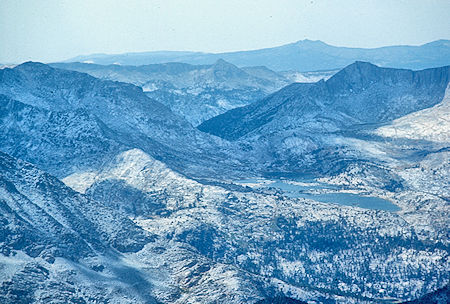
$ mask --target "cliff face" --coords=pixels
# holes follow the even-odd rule
[[[449,81],[450,67],[445,67],[420,71],[401,70],[381,68],[369,63],[361,62],[355,62],[334,75],[330,79],[313,84],[293,84],[258,102],[245,107],[232,110],[205,122],[198,127],[201,130],[228,139],[234,140],[241,137],[250,132],[258,133],[258,129],[270,123],[271,127],[261,128],[260,133],[271,133],[277,130],[295,129],[300,126],[311,117],[324,118],[331,124],[338,128],[365,123],[383,123],[416,111],[433,106],[442,100],[447,85]]]

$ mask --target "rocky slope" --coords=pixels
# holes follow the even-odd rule
[[[80,302],[103,301],[114,303],[255,303],[262,299],[270,299],[281,293],[312,303],[369,303],[391,298],[412,299],[434,290],[449,279],[447,248],[442,242],[431,243],[418,239],[413,227],[395,213],[326,204],[302,199],[290,199],[281,195],[229,190],[223,187],[203,185],[180,175],[142,151],[135,149],[122,153],[98,171],[65,179],[67,184],[101,201],[97,202],[67,188],[56,179],[26,163],[2,154],[0,159],[2,187],[1,197],[5,210],[2,214],[3,228],[0,267],[2,274],[0,297],[6,303],[72,300]],[[135,218],[135,225],[114,209],[121,209]]]
[[[337,302],[369,302],[384,298],[414,298],[416,294],[423,294],[440,286],[438,282],[448,280],[445,270],[447,246],[442,235],[437,243],[429,243],[426,236],[417,235],[421,230],[395,213],[334,205],[302,199],[294,199],[283,196],[281,192],[263,193],[245,188],[233,190],[228,186],[204,185],[174,172],[142,151],[134,149],[123,153],[99,171],[69,177],[64,180],[68,185],[108,205],[122,210],[135,218],[136,223],[149,232],[159,236],[157,243],[163,259],[170,259],[171,269],[190,295],[190,301],[185,293],[178,299],[179,303],[203,302],[209,303],[218,296],[208,288],[211,274],[234,284],[225,286],[214,279],[226,303],[238,303],[251,298],[250,294],[264,298],[280,292],[293,295],[296,299]],[[172,256],[174,248],[187,246],[194,248],[196,253],[209,261],[205,271],[191,273],[188,279],[178,272],[179,256]],[[196,255],[183,255],[184,263],[200,266]],[[150,251],[139,252],[142,260],[153,260]],[[415,216],[426,218],[419,210]],[[436,281],[431,278],[436,275],[441,278]],[[226,269],[218,265],[228,265]]]
[[[125,290],[135,283],[139,283],[143,287],[151,284],[144,280],[133,282],[132,276],[139,277],[139,271],[131,268],[127,269],[122,265],[116,265],[122,255],[139,251],[148,243],[152,241],[153,237],[139,228],[123,214],[91,200],[67,187],[57,179],[39,170],[31,164],[13,158],[0,152],[0,223],[0,303],[53,303],[70,301],[80,303],[95,301],[112,301],[124,303],[141,302],[154,303],[153,297],[142,291]]]

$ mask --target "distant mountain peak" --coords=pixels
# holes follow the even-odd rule
[[[246,74],[246,73],[235,65],[226,61],[222,59],[218,59],[212,66],[212,70],[216,73],[222,74],[224,73],[229,76],[232,74],[235,75],[241,75]]]
[[[226,61],[221,58],[220,58],[213,64],[213,68],[216,69],[231,69],[236,70],[234,69],[239,69],[238,67],[231,63]]]
[[[230,64],[230,63],[221,58],[220,57],[217,61],[216,59],[215,65],[226,64]]]
[[[22,70],[41,69],[52,70],[53,68],[47,65],[40,62],[28,61],[16,66],[15,69]]]
[[[359,69],[363,68],[366,69],[377,69],[381,68],[371,62],[361,61],[355,61],[355,62],[349,65],[342,70],[344,70],[348,69],[349,70]]]
[[[317,47],[326,47],[331,46],[320,40],[315,40],[303,39],[305,40],[300,40],[294,43],[294,45],[300,47],[304,48]]]
[[[359,61],[355,61],[355,62],[347,66],[330,78],[327,82],[331,83],[342,82],[349,82],[362,84],[368,81],[373,80],[378,77],[379,72],[384,69],[377,66],[369,62]]]
[[[316,40],[305,39],[301,40],[300,40],[295,43],[299,44],[325,44],[327,44],[320,40]]]
[[[434,41],[424,44],[424,46],[437,46],[450,47],[450,40],[442,39]]]
[[[373,73],[380,70],[385,69],[370,62],[362,61],[355,61],[355,62],[343,68],[341,71],[353,73],[366,74]]]

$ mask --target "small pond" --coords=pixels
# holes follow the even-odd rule
[[[401,210],[398,206],[387,200],[377,197],[366,196],[357,194],[341,192],[323,193],[305,193],[305,191],[316,190],[324,190],[328,191],[333,190],[339,190],[336,186],[327,184],[319,183],[312,180],[297,181],[289,182],[281,180],[272,181],[252,179],[243,180],[237,181],[237,183],[251,186],[256,188],[269,187],[280,189],[286,196],[296,198],[305,198],[326,203],[334,203],[342,205],[358,207],[368,209],[382,210],[391,212],[395,212]]]

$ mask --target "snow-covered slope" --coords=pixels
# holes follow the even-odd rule
[[[88,251],[93,249],[102,250],[102,241],[106,241],[117,249],[124,252],[140,250],[146,242],[145,238],[140,230],[122,214],[95,201],[90,200],[69,188],[56,178],[39,170],[29,163],[15,159],[5,154],[0,152],[1,168],[3,209],[7,210],[25,225],[30,225],[36,231],[30,234],[43,234],[51,240],[55,239],[63,248],[67,246],[68,254],[71,254],[70,249],[75,250],[77,242],[70,243],[71,239],[79,239],[79,247],[83,249],[82,243],[87,241],[91,247]],[[65,235],[75,234],[64,241],[58,239]],[[35,246],[27,241],[23,245]],[[114,221],[118,225],[111,225]]]
[[[148,287],[152,285],[145,280],[138,279],[139,271],[132,268],[126,269],[124,265],[120,265],[120,257],[140,250],[154,238],[138,227],[122,213],[109,208],[82,195],[65,186],[61,181],[39,170],[29,163],[18,160],[0,152],[0,303],[51,303],[72,301],[82,303],[97,301],[106,301],[116,303],[155,303],[149,292],[144,292],[142,287]],[[141,292],[129,288],[133,283],[140,284]]]
[[[4,95],[0,95],[0,124],[2,128],[0,135],[0,143],[2,151],[12,154],[17,157],[24,159],[48,169],[58,176],[64,176],[71,173],[100,165],[104,158],[114,155],[121,149],[121,145],[107,136],[113,133],[93,115],[81,110],[70,112],[62,112],[49,110],[29,105],[10,98]]]
[[[449,146],[450,138],[450,87],[448,86],[446,90],[446,94],[441,102],[433,107],[409,114],[393,121],[388,125],[381,127],[376,130],[375,134],[385,137],[394,138],[401,138],[417,140],[427,140]]]
[[[449,281],[444,270],[447,264],[445,239],[435,232],[430,233],[440,241],[432,244],[427,243],[428,236],[420,236],[421,228],[404,220],[401,215],[384,211],[345,207],[302,199],[289,199],[278,192],[262,193],[243,188],[238,192],[227,185],[219,186],[201,184],[173,171],[141,150],[134,149],[122,153],[100,170],[66,178],[65,183],[109,205],[123,210],[136,218],[135,222],[149,232],[159,236],[155,246],[159,248],[158,259],[170,260],[168,267],[185,291],[175,303],[210,303],[216,301],[220,295],[222,302],[231,303],[252,302],[248,299],[271,297],[281,291],[300,299],[322,301],[326,298],[345,303],[388,297],[410,298],[441,286],[439,281]],[[141,261],[157,259],[151,256],[152,247],[147,247],[139,253]],[[420,210],[414,215],[422,220],[421,226],[428,220],[427,214]],[[180,263],[192,265],[187,272],[180,271]],[[196,254],[182,254],[186,248],[192,248]],[[437,282],[430,278],[435,275],[441,278]],[[417,283],[427,277],[426,284]],[[336,281],[326,279],[340,277]],[[422,273],[420,280],[416,273]],[[374,282],[367,286],[366,281]]]
[[[107,301],[113,303],[151,303],[155,300],[164,303],[251,303],[283,293],[295,298],[321,303],[359,303],[387,297],[410,299],[434,290],[448,280],[446,247],[440,240],[434,243],[418,239],[411,225],[395,213],[325,204],[303,199],[289,199],[278,194],[231,191],[221,187],[204,185],[180,175],[142,151],[135,149],[122,153],[97,172],[90,172],[90,179],[82,185],[75,183],[80,180],[75,176],[64,181],[103,201],[102,205],[68,189],[56,179],[29,164],[1,154],[1,200],[3,204],[0,264],[0,298],[4,303],[55,301]],[[113,203],[120,189],[131,189],[150,200],[141,202],[141,208],[125,208],[135,200],[133,196],[121,201],[125,211],[136,216],[135,223],[147,232],[148,236],[121,214],[104,205]],[[115,184],[115,191],[98,191],[106,181]],[[160,208],[152,208],[156,202]]]
[[[336,70],[324,71],[300,72],[296,71],[291,71],[293,70],[280,72],[279,73],[293,82],[308,83],[312,83],[317,82],[321,80],[327,80],[339,71],[339,69],[334,69]]]
[[[52,173],[62,177],[77,171],[79,167],[85,168],[97,165],[126,147],[138,147],[180,169],[196,168],[198,162],[211,162],[206,167],[214,168],[219,162],[234,164],[233,156],[226,156],[230,145],[218,139],[204,134],[193,128],[187,121],[171,112],[168,108],[158,102],[147,97],[140,88],[130,84],[101,80],[83,73],[52,68],[46,65],[29,62],[13,68],[0,70],[0,100],[2,109],[0,119],[2,129],[0,146],[2,150],[14,156],[31,161]]]

